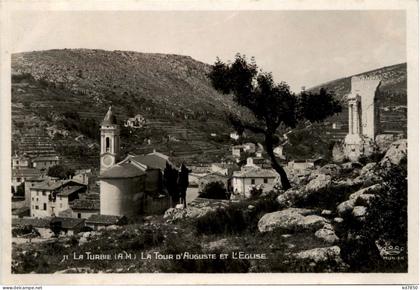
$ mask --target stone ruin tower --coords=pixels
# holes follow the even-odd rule
[[[381,83],[380,79],[372,77],[363,77],[360,76],[351,78],[351,93],[347,96],[349,117],[349,130],[344,142],[344,153],[347,158],[352,161],[356,161],[362,156],[368,156],[372,154],[375,146],[375,137],[379,130],[379,117],[378,94]]]

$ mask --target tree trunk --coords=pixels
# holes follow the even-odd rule
[[[273,139],[272,135],[268,133],[268,134],[265,135],[265,142],[267,153],[271,160],[271,163],[273,168],[280,176],[281,183],[282,187],[285,191],[292,187],[291,186],[286,173],[281,165],[279,164],[273,151],[273,147],[274,147],[273,143]]]

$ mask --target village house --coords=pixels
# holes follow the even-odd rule
[[[51,167],[59,164],[59,157],[57,156],[39,156],[41,157],[37,157],[32,160],[32,166],[37,169],[40,170],[47,170]]]
[[[297,160],[293,160],[288,162],[287,166],[287,170],[292,173],[298,175],[302,175],[309,174],[312,170],[321,165],[323,161],[322,157],[317,159]]]
[[[252,154],[256,152],[256,148],[257,148],[255,144],[250,142],[246,143],[242,145],[243,146],[243,150],[244,152]]]
[[[16,155],[12,156],[12,169],[17,169],[26,168],[30,167],[31,163],[30,158],[27,157],[23,155],[24,156],[19,156],[18,154],[14,154]]]
[[[14,188],[15,192],[17,191],[17,187],[24,183],[27,180],[40,178],[42,175],[41,171],[35,168],[14,168],[16,169],[12,169],[12,185]]]
[[[237,132],[233,132],[231,133],[230,134],[230,138],[236,141],[239,140],[240,136]]]
[[[267,169],[271,168],[271,166],[270,161],[262,157],[248,157],[246,161],[246,163],[243,167],[263,168]]]
[[[89,178],[92,177],[92,170],[90,169],[81,169],[75,171],[75,175],[72,177],[72,181],[73,180],[80,183],[87,185],[89,184]]]
[[[233,146],[232,147],[232,156],[234,157],[238,157],[239,159],[244,151],[243,145],[235,145]]]
[[[74,181],[69,180],[67,181],[56,181],[58,182],[47,181],[36,185],[30,189],[31,197],[31,217],[39,217],[56,216],[60,212],[69,208],[69,204],[74,200],[79,198],[79,194],[85,192],[87,188],[86,185],[81,184]]]
[[[216,173],[227,176],[231,176],[232,175],[234,171],[239,170],[239,168],[236,164],[230,163],[213,163],[211,166],[211,172]]]
[[[142,115],[138,114],[135,117],[127,119],[127,120],[124,125],[126,127],[137,128],[141,128],[146,124],[146,120],[145,119]]]
[[[12,227],[13,229],[25,227],[29,226],[35,229],[39,233],[40,237],[45,239],[50,238],[54,236],[54,232],[52,230],[53,227],[56,227],[59,231],[61,235],[64,234],[70,236],[78,233],[84,229],[85,223],[84,219],[79,219],[59,217],[45,217],[41,218],[12,218]]]
[[[251,193],[252,189],[257,188],[261,188],[263,192],[267,192],[273,189],[278,175],[274,170],[257,168],[258,167],[250,167],[244,168],[240,171],[234,171],[232,178],[232,184],[233,196],[247,198],[251,197]]]
[[[127,224],[127,218],[124,216],[120,216],[106,215],[100,214],[98,215],[93,215],[88,218],[85,222],[85,225],[90,228],[94,230],[99,230],[107,227],[112,225],[116,225],[118,226]]]
[[[86,219],[93,215],[98,214],[99,214],[100,210],[100,200],[90,199],[82,198],[84,199],[77,199],[70,203],[70,208],[72,211],[72,217],[77,218],[84,218]]]

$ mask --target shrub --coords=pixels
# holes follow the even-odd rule
[[[223,183],[219,181],[213,181],[215,182],[210,182],[206,184],[203,190],[199,195],[199,197],[213,199],[229,199],[229,197],[226,189]]]
[[[405,164],[401,166],[394,166],[387,170],[380,173],[383,187],[376,195],[368,209],[364,222],[360,223],[353,222],[347,225],[348,237],[344,239],[341,246],[343,259],[350,265],[352,271],[374,271],[397,272],[407,272],[407,170]],[[376,242],[389,243],[396,245],[405,249],[395,260],[384,260],[380,255]]]

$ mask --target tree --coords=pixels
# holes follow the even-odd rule
[[[214,181],[206,184],[203,190],[199,195],[199,197],[203,198],[214,199],[229,199],[227,191],[224,185],[221,181]]]
[[[61,179],[71,179],[75,174],[75,170],[72,168],[62,165],[54,165],[48,169],[48,171],[47,175],[53,177],[55,177]]]
[[[174,204],[178,204],[179,200],[179,196],[178,179],[178,171],[174,168],[167,162],[166,163],[166,167],[165,167],[163,176],[164,184],[168,192],[169,196],[171,196],[172,202]]]
[[[188,177],[191,172],[185,165],[186,164],[182,163],[178,176],[178,182],[177,180],[181,200],[183,203],[185,209],[187,205],[186,202],[186,192],[189,185],[189,179]]]
[[[290,188],[290,183],[284,170],[277,160],[273,150],[280,142],[279,135],[305,121],[318,122],[342,110],[339,104],[327,91],[322,89],[319,94],[305,92],[298,96],[291,92],[289,86],[284,82],[277,84],[273,81],[272,73],[260,72],[253,58],[249,63],[244,56],[237,54],[233,63],[223,63],[218,57],[208,76],[214,88],[225,95],[232,95],[235,102],[248,112],[240,114],[229,113],[228,119],[236,130],[245,129],[264,136],[264,144],[273,168],[280,176],[282,187],[286,190]],[[317,112],[310,107],[315,105]]]

